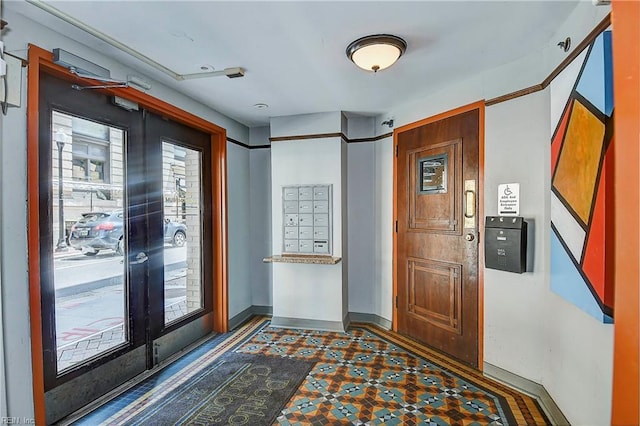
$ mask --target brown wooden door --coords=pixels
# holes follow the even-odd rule
[[[478,168],[480,110],[474,109],[464,113],[397,132],[397,269],[397,332],[410,336],[475,367],[478,362]]]

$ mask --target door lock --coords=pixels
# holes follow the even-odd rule
[[[474,234],[470,233],[469,233],[465,235],[465,239],[468,241],[473,241],[475,237]]]

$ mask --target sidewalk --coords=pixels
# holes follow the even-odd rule
[[[55,297],[65,297],[84,292],[95,290],[105,286],[116,285],[123,285],[124,269],[124,256],[94,257],[85,257],[81,251],[70,249],[69,252],[54,253],[54,262],[62,262],[66,264],[59,264],[53,269],[56,275],[55,284]],[[171,276],[174,271],[186,268],[185,254],[181,249],[175,250],[165,250],[165,261],[164,270],[167,277]],[[67,273],[64,280],[57,278],[60,273],[62,268],[67,270],[77,267],[78,273]],[[104,269],[104,264],[110,262],[118,266]],[[75,257],[78,261],[77,265],[70,263]],[[90,270],[90,278],[87,280],[87,270]],[[80,273],[82,268],[84,272]]]

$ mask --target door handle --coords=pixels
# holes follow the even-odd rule
[[[147,261],[148,260],[148,256],[143,252],[141,252],[137,254],[135,260],[130,262],[130,265],[141,264]]]
[[[469,219],[475,217],[475,204],[476,206],[475,197],[475,191],[468,189],[464,191],[465,201],[465,214],[464,212],[465,218]]]

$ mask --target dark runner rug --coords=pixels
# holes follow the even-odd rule
[[[188,381],[129,420],[126,424],[135,425],[204,425],[213,424],[254,425],[272,425],[282,409],[315,363],[308,361],[258,355],[228,353],[219,358]]]

